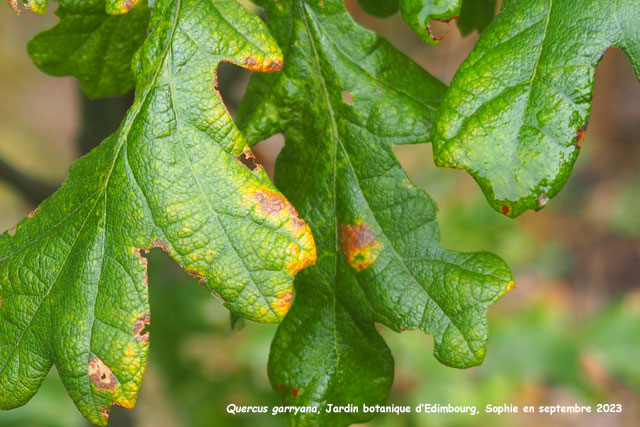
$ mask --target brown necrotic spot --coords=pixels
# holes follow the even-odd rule
[[[149,332],[145,329],[150,323],[150,315],[148,314],[139,318],[135,321],[134,328],[134,338],[139,342],[148,342],[149,338]]]
[[[143,265],[145,274],[144,277],[144,286],[148,288],[148,267],[147,269],[148,260],[145,255],[146,255],[146,251],[143,249],[133,248],[133,252],[137,255],[141,264]]]
[[[18,15],[20,15],[20,11],[18,7],[18,1],[16,0],[7,0],[8,5],[9,5],[14,12]]]
[[[583,144],[586,134],[587,125],[585,124],[584,126],[576,130],[575,137],[575,141],[574,145],[579,149],[581,149],[583,145]]]
[[[292,395],[294,396],[298,396],[299,392],[300,391],[296,388],[295,387],[292,391]]]
[[[101,390],[105,390],[114,391],[117,384],[117,379],[110,369],[99,357],[95,356],[88,364],[88,373],[91,383],[97,388]]]
[[[242,64],[245,68],[253,71],[264,72],[273,72],[282,70],[283,63],[281,59],[277,59],[273,60],[268,59],[261,61],[257,58],[253,56],[249,55],[243,59]]]
[[[137,0],[125,0],[121,2],[121,3],[123,10],[126,12],[130,11],[136,4],[139,1]]]
[[[109,418],[109,411],[106,407],[102,406],[100,406],[100,409],[102,417],[106,420],[110,419]]]
[[[199,271],[192,269],[187,269],[186,271],[191,277],[196,278],[199,282],[199,283],[203,285],[207,282],[204,276],[204,272]]]
[[[503,205],[501,208],[501,210],[502,214],[507,215],[509,214],[511,209],[510,208],[508,205]]]
[[[298,212],[290,202],[282,195],[265,189],[264,189],[256,192],[253,196],[255,201],[259,203],[260,210],[267,215],[272,216],[276,216],[280,215],[281,211],[286,210],[289,214],[295,230],[298,231],[302,229],[306,226],[305,222],[298,217]]]
[[[353,225],[349,224],[340,226],[340,249],[345,255],[347,262],[356,270],[361,271],[368,267],[375,262],[381,245],[375,238],[376,236],[374,232],[368,225],[364,224]]]
[[[29,213],[27,218],[30,219],[32,218],[38,213],[40,206],[37,207]]]
[[[170,254],[167,243],[162,240],[158,239],[154,239],[152,242],[152,246],[154,247],[161,248],[165,253]]]

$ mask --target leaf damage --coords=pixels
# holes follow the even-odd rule
[[[375,238],[376,236],[372,229],[367,225],[362,223],[357,225],[348,224],[340,226],[340,249],[344,254],[349,265],[358,271],[362,271],[374,263],[382,246]]]

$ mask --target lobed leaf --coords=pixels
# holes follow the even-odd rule
[[[299,217],[289,202],[277,191],[262,168],[250,170],[236,158],[251,152],[233,123],[216,89],[216,68],[221,61],[229,61],[255,71],[275,71],[282,67],[282,54],[261,21],[234,1],[156,0],[149,36],[134,60],[137,85],[135,101],[118,131],[85,157],[75,162],[64,185],[16,228],[15,235],[3,234],[0,238],[0,408],[7,409],[25,404],[35,393],[54,363],[66,388],[83,415],[96,424],[105,425],[113,402],[128,408],[134,406],[146,364],[149,336],[146,327],[150,321],[144,249],[159,246],[221,299],[233,313],[261,322],[279,322],[290,307],[293,275],[315,261],[315,249],[309,228]]]
[[[459,16],[462,4],[462,0],[401,0],[400,9],[403,19],[412,30],[425,42],[431,44],[435,44],[445,36],[434,36],[431,31],[430,22],[433,19],[447,22]]]
[[[469,367],[483,362],[487,340],[486,308],[513,286],[511,273],[502,260],[488,253],[455,253],[440,248],[435,205],[427,194],[413,186],[393,154],[392,145],[424,142],[446,87],[380,37],[355,24],[340,0],[291,0],[276,2],[262,0],[270,27],[280,46],[286,46],[284,72],[253,76],[239,112],[238,123],[250,142],[254,143],[281,131],[287,141],[276,163],[276,183],[310,223],[317,243],[318,264],[300,273],[295,282],[296,296],[293,307],[278,330],[270,351],[269,376],[273,387],[288,404],[318,406],[321,412],[290,417],[294,425],[334,426],[366,421],[372,414],[325,413],[328,404],[380,405],[386,400],[393,378],[393,361],[389,351],[376,330],[374,322],[381,322],[397,331],[417,328],[434,335],[434,354],[441,362],[454,367]]]
[[[493,208],[514,218],[529,209],[539,210],[558,193],[568,178],[581,148],[591,107],[595,68],[608,48],[615,45],[627,53],[640,79],[640,10],[637,0],[520,0],[505,2],[501,12],[483,33],[474,49],[457,72],[439,110],[433,132],[434,153],[437,165],[465,169],[477,180]]]
[[[134,78],[131,69],[131,61],[134,54],[145,40],[150,12],[145,0],[131,12],[122,16],[111,16],[104,11],[104,0],[59,0],[60,6],[56,12],[61,21],[53,28],[37,35],[28,45],[27,49],[35,64],[45,73],[56,76],[74,75],[79,81],[85,94],[91,98],[122,95],[130,90],[134,84]]]
[[[447,35],[435,36],[431,33],[430,20],[436,20],[447,22],[455,18],[462,35],[467,35],[476,28],[480,33],[493,19],[496,9],[496,0],[358,0],[363,10],[374,16],[385,18],[400,10],[404,20],[411,29],[426,43],[435,44]]]

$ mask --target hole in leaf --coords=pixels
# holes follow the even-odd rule
[[[284,136],[281,134],[276,134],[265,140],[260,142],[252,147],[252,150],[259,164],[263,166],[268,175],[273,179],[274,177],[274,167],[276,159],[284,145]]]
[[[257,161],[255,156],[251,150],[247,150],[242,152],[238,157],[237,155],[237,160],[248,168],[252,171],[258,170],[261,166]]]
[[[234,116],[244,93],[246,89],[251,72],[239,66],[226,62],[221,62],[218,67],[216,72],[217,76],[216,83],[216,88],[219,92],[225,105],[232,116]]]

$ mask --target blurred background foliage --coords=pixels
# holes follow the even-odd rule
[[[598,68],[593,110],[584,147],[573,174],[564,190],[540,213],[529,212],[514,221],[492,211],[477,186],[464,172],[434,168],[429,144],[397,147],[396,153],[416,185],[426,190],[438,202],[442,239],[446,248],[469,251],[484,249],[501,255],[515,271],[517,287],[489,311],[490,339],[485,365],[463,371],[441,366],[432,356],[432,339],[417,332],[396,333],[380,328],[396,359],[396,376],[390,403],[414,405],[424,403],[484,406],[505,404],[533,405],[621,403],[623,414],[561,415],[440,415],[378,416],[370,426],[542,425],[635,426],[640,418],[640,181],[640,87],[627,60],[621,52],[611,48]],[[150,361],[136,410],[113,409],[111,426],[284,426],[284,416],[226,415],[226,404],[279,405],[265,374],[269,345],[276,327],[248,322],[242,330],[232,331],[227,311],[161,252],[150,252],[150,287],[152,312]],[[74,79],[45,77],[32,64],[25,51],[26,42],[38,32],[55,24],[52,12],[44,18],[27,12],[17,19],[7,7],[0,7],[0,227],[8,230],[33,208],[39,197],[62,183],[70,162],[116,128],[130,98],[95,101],[84,100]],[[382,21],[365,15],[353,0],[346,1],[357,21],[379,33],[447,84],[478,38],[475,32],[463,39],[455,25],[434,24],[435,33],[449,33],[437,47],[426,46],[405,27],[398,15]],[[0,426],[87,426],[62,387],[54,369],[35,398],[21,409],[0,412]],[[244,91],[249,74],[225,63],[220,71],[222,94],[233,113]],[[254,149],[269,172],[283,141],[275,136]]]

